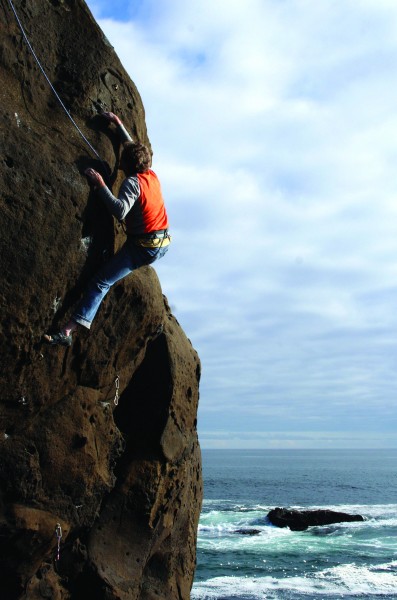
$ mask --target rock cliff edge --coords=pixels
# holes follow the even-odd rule
[[[8,0],[0,0],[0,129],[1,276],[0,427],[0,565],[1,597],[7,600],[21,599],[86,600],[188,600],[194,575],[197,527],[202,497],[201,458],[196,429],[200,359],[168,307],[154,269],[146,266],[113,288],[101,306],[90,334],[80,334],[71,348],[52,348],[41,343],[42,334],[68,316],[87,281],[105,258],[116,250],[125,238],[122,229],[90,193],[83,171],[88,166],[103,170],[54,97],[23,38]],[[110,171],[115,192],[118,188],[117,164],[120,150],[115,134],[98,116],[103,109],[117,113],[135,138],[149,146],[142,103],[137,90],[82,0],[22,0],[13,2],[32,45],[52,83],[75,120]],[[59,526],[62,532],[59,560],[57,554]],[[116,380],[119,386],[119,403],[115,406]]]

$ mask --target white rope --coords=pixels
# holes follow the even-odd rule
[[[19,27],[27,45],[31,52],[38,66],[46,80],[59,103],[74,126],[82,138],[86,143],[97,158],[103,163],[102,159],[98,153],[85,136],[79,127],[70,114],[68,110],[60,97],[56,91],[41,64],[27,36],[13,4],[12,0],[9,0],[9,3],[13,12]]]

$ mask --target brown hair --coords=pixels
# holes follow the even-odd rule
[[[127,176],[137,173],[142,173],[150,168],[151,164],[151,155],[149,149],[144,144],[132,142],[126,142],[121,156],[120,163],[121,168],[124,170]]]

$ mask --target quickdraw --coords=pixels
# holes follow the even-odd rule
[[[60,545],[62,537],[62,529],[60,524],[58,522],[55,529],[55,533],[57,538],[57,552],[56,561],[59,562],[60,558]]]
[[[115,379],[115,386],[116,390],[115,393],[114,402],[115,406],[117,406],[119,401],[119,394],[120,382],[118,374]]]

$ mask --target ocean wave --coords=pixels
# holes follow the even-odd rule
[[[346,512],[363,514],[366,520],[362,522],[345,522],[329,525],[311,527],[301,532],[295,532],[287,528],[279,528],[272,525],[267,518],[267,512],[258,511],[257,505],[249,507],[251,511],[243,512],[224,511],[213,509],[201,515],[198,531],[197,548],[203,552],[216,552],[220,557],[222,553],[247,552],[249,556],[261,556],[277,561],[280,555],[285,557],[300,556],[307,558],[308,554],[319,559],[328,555],[335,561],[339,555],[345,557],[349,563],[356,557],[360,563],[360,556],[366,556],[370,563],[393,556],[397,549],[395,536],[397,505],[380,505],[366,508],[366,513],[361,505],[341,505],[333,508]]]
[[[310,597],[324,597],[336,595],[340,597],[344,595],[359,595],[363,597],[378,596],[396,598],[397,582],[396,563],[392,562],[374,567],[359,567],[353,564],[338,566],[305,576],[277,578],[267,576],[263,577],[218,577],[196,583],[193,587],[191,600],[218,600],[224,597],[230,600],[240,598],[248,600],[262,600],[266,598],[289,598],[298,593]]]
[[[220,507],[202,512],[200,519],[200,525],[218,525],[222,523],[238,523],[239,525],[254,526],[272,526],[267,517],[270,508],[263,509],[257,505],[254,506],[246,506],[243,511],[241,507],[235,508],[229,507],[226,509]],[[389,526],[393,527],[397,525],[397,505],[382,505],[374,506],[350,505],[340,505],[338,506],[327,507],[329,510],[351,514],[360,514],[364,517],[365,521],[353,522],[349,523],[345,522],[342,525],[354,528],[366,526],[375,527]],[[293,506],[292,509],[301,510],[311,510],[326,509],[319,506],[305,508]]]
[[[356,510],[369,511],[372,513],[395,513],[397,509],[397,503],[379,504],[351,504],[341,503],[339,504],[294,504],[288,505],[288,508],[302,510],[309,510],[326,509],[340,511],[352,511]],[[218,498],[208,499],[204,498],[203,503],[203,508],[214,506],[222,507],[226,510],[235,509],[236,511],[257,510],[268,511],[280,504],[275,503],[271,504],[264,504],[256,502],[237,502],[234,500]]]
[[[251,525],[269,525],[267,518],[268,512],[274,507],[259,505],[237,505],[233,503],[224,505],[218,500],[202,511],[201,515],[200,522],[205,524],[214,520],[218,522],[223,520],[229,522],[238,520],[247,524],[251,521]],[[296,505],[287,507],[294,510],[328,510],[353,514],[360,514],[364,517],[365,521],[352,523],[352,526],[360,526],[364,523],[374,526],[381,526],[386,525],[393,526],[397,526],[397,504],[390,504],[386,505],[342,505],[322,506],[316,505],[303,507]]]

